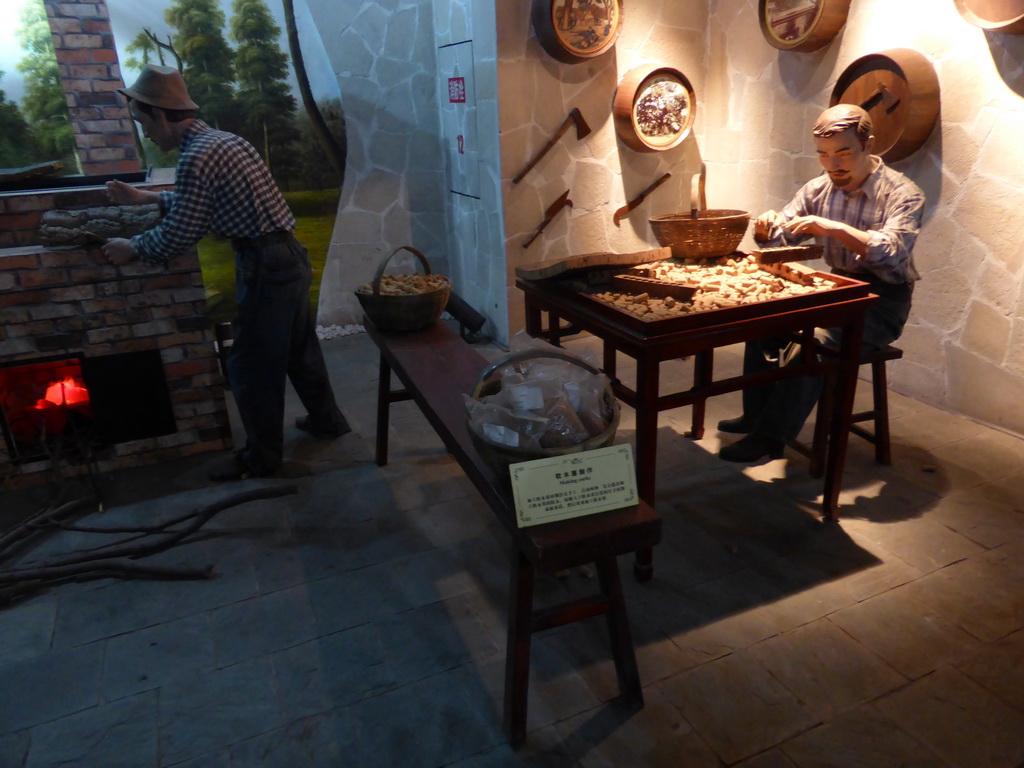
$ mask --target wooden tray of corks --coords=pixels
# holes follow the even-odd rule
[[[642,277],[643,269],[629,269],[633,274],[610,274],[607,268],[560,275],[554,278],[529,281],[545,292],[561,297],[562,301],[602,315],[646,336],[700,329],[712,324],[729,323],[858,298],[868,293],[870,286],[836,275],[817,271],[805,264],[779,261],[760,265],[760,274],[782,278],[786,282],[802,285],[816,284],[816,290],[800,295],[793,295],[746,304],[730,306],[669,317],[652,313],[642,317],[595,296],[605,288],[627,294],[634,300],[645,294],[653,298],[672,297],[673,301],[688,302],[697,291],[708,290],[707,280],[690,285]]]

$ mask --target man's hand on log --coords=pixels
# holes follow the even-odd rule
[[[137,254],[130,240],[123,238],[111,238],[103,245],[101,250],[109,262],[115,265],[120,266],[126,264],[136,258]]]
[[[112,202],[119,205],[145,205],[159,202],[159,193],[151,190],[142,190],[118,180],[113,180],[106,183],[106,191],[108,199]]]

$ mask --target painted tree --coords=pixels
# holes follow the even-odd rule
[[[15,168],[27,165],[32,160],[36,157],[34,150],[35,142],[24,116],[16,103],[7,99],[6,92],[0,87],[0,168]],[[0,70],[0,81],[5,73]]]
[[[233,79],[233,52],[224,38],[225,16],[216,0],[177,0],[164,12],[167,23],[176,29],[172,45],[185,64],[182,73],[192,98],[200,106],[204,118],[214,126],[228,130],[237,130],[237,114],[232,87]]]
[[[282,0],[289,47],[304,109],[310,120],[314,135],[340,181],[338,185],[343,185],[347,158],[347,148],[343,133],[340,141],[332,132],[329,125],[320,111],[313,95],[302,54],[295,17],[293,0]]]
[[[281,30],[276,24],[263,0],[233,0],[230,27],[231,38],[237,43],[235,55],[236,95],[244,121],[243,132],[261,152],[272,171],[291,154],[294,139],[292,124],[296,103],[287,82],[288,70],[288,56],[280,48],[278,42]]]
[[[300,138],[294,158],[299,164],[298,176],[306,189],[325,189],[342,186],[343,178],[336,171],[320,142],[316,138],[316,132],[308,115],[304,112],[297,119],[296,124]],[[318,103],[318,111],[332,135],[340,138],[340,143],[344,144],[345,129],[344,118],[340,99],[335,98]]]
[[[153,63],[166,67],[172,57],[174,61],[169,63],[179,70],[183,69],[183,62],[173,47],[173,40],[169,34],[166,41],[162,41],[150,30],[144,28],[126,47],[126,51],[132,55],[124,63],[127,68],[141,70],[146,64]],[[139,54],[140,58],[136,58],[133,54]]]
[[[19,27],[15,32],[25,54],[16,67],[24,76],[25,94],[22,101],[23,112],[44,156],[36,159],[59,160],[65,163],[65,167],[80,170],[75,137],[68,113],[66,100],[52,43],[51,32],[43,3],[39,0],[24,4],[21,14]]]

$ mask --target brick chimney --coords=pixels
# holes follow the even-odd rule
[[[141,170],[131,118],[124,100],[115,90],[124,87],[105,0],[92,0],[88,2],[59,2],[55,0],[44,0],[60,74],[67,99],[70,118],[75,134],[83,174],[92,175],[133,172]]]

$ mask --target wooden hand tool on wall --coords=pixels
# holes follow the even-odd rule
[[[578,108],[573,108],[553,136],[529,162],[512,180],[513,185],[519,183],[527,174],[575,123],[577,140],[581,140],[592,132]]]
[[[643,202],[647,196],[668,179],[672,175],[667,172],[642,191],[639,195],[625,205],[614,212],[613,217],[613,221],[616,226],[620,226],[620,221],[622,217],[628,214]]]
[[[529,247],[532,243],[560,211],[566,206],[572,207],[573,203],[568,197],[570,190],[566,190],[557,200],[548,207],[545,213],[545,217],[533,234],[523,243],[523,248]]]

